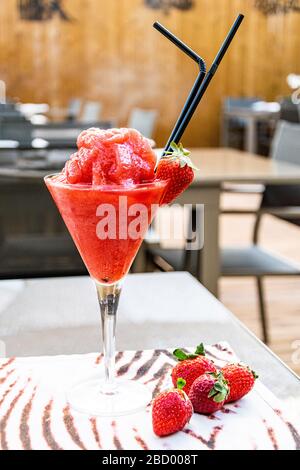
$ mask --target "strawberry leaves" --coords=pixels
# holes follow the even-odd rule
[[[190,151],[184,148],[181,142],[177,145],[173,140],[170,145],[170,150],[165,152],[161,159],[166,159],[176,161],[174,160],[179,160],[179,164],[180,168],[185,168],[183,167],[187,166],[197,171],[198,169],[193,164],[189,156],[190,155]]]
[[[190,355],[185,353],[183,350],[179,349],[175,349],[173,352],[173,354],[179,361],[183,361],[190,358],[191,359]]]
[[[205,350],[204,345],[205,344],[201,343],[196,347],[195,353],[190,354],[178,348],[173,351],[173,355],[175,356],[178,361],[183,361],[189,359],[195,359],[200,356],[205,356]]]
[[[184,156],[188,156],[190,155],[190,151],[184,148],[182,143],[180,143],[177,145],[173,140],[170,145],[170,148],[173,150],[165,152],[165,154],[171,154],[171,155],[179,157]]]
[[[220,403],[225,401],[229,394],[229,387],[227,382],[224,378],[223,374],[220,372],[218,373],[210,373],[216,380],[208,395],[208,398],[213,398],[213,399],[216,403]]]
[[[204,345],[203,343],[199,343],[201,344],[197,345],[195,352],[196,356],[197,355],[205,356],[205,350]]]

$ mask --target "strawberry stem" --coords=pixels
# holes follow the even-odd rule
[[[179,160],[180,167],[182,168],[186,166],[186,165],[193,169],[197,171],[198,169],[193,164],[190,158],[189,159],[190,151],[184,148],[182,144],[183,143],[176,144],[175,142],[171,142],[170,146],[171,150],[169,151],[164,152],[163,156],[160,158],[164,159],[175,160]]]
[[[210,373],[210,375],[214,377],[216,380],[208,395],[208,398],[213,398],[213,399],[216,403],[220,403],[224,401],[225,401],[229,394],[230,389],[229,388],[228,383],[224,378],[223,374],[220,372],[218,373]]]
[[[186,381],[182,378],[178,378],[177,381],[177,389],[182,390],[186,384]]]

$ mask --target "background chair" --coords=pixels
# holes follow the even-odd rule
[[[250,109],[254,103],[255,103],[261,100],[257,97],[250,97],[246,98],[240,97],[236,98],[232,97],[226,97],[223,102],[223,111],[221,115],[222,122],[221,123],[221,145],[230,147],[242,149],[244,140],[244,133],[246,124],[245,120],[241,117],[233,117],[226,114],[236,110],[246,109]]]
[[[15,104],[11,103],[5,104],[0,104],[0,139],[5,140],[11,140],[16,141],[21,145],[25,144],[29,144],[31,141],[32,129],[33,127],[30,121],[23,115]]]
[[[262,218],[264,214],[270,214],[300,225],[300,186],[293,186],[289,189],[284,185],[279,187],[275,186],[266,186],[259,210],[238,210],[230,209],[222,212],[223,214],[250,215],[256,215],[251,246],[244,248],[227,247],[221,250],[221,275],[230,277],[251,276],[256,279],[259,305],[259,310],[262,327],[263,338],[266,344],[269,340],[268,324],[266,313],[263,280],[264,276],[289,276],[300,275],[300,266],[292,261],[284,258],[263,248],[259,244],[259,235]],[[201,271],[201,250],[189,251],[181,249],[165,249],[156,244],[152,244],[146,241],[146,257],[148,270],[155,267],[163,271],[172,270],[186,270],[195,275]],[[300,125],[279,122],[272,146],[272,158],[286,161],[296,164],[300,164],[300,153],[299,149],[300,137]],[[190,215],[195,221],[195,213]]]
[[[60,107],[58,106],[51,106],[51,107],[48,114],[51,119],[51,120],[56,121],[66,120],[67,121],[78,121],[82,106],[82,99],[78,98],[71,98],[68,103],[68,104],[67,108]]]
[[[99,102],[92,101],[88,101],[84,104],[82,114],[80,119],[81,123],[89,124],[90,123],[95,123],[99,121],[102,109],[102,104]]]
[[[261,101],[261,98],[257,97],[249,97],[245,98],[241,97],[238,98],[228,97],[223,100],[223,109],[221,127],[221,145],[225,147],[231,147],[241,149],[244,147],[244,142],[246,122],[242,117],[232,117],[226,113],[236,110],[243,110],[251,109],[254,104]],[[244,185],[228,183],[224,183],[222,190],[226,192],[255,194],[262,193],[264,188],[263,185],[257,185],[253,184],[249,185]]]
[[[293,101],[289,98],[283,98],[280,103],[281,107],[280,116],[280,120],[282,120],[294,123],[300,123],[300,119],[299,106],[292,102]]]
[[[146,110],[138,108],[133,108],[129,116],[128,125],[129,128],[133,128],[137,130],[142,133],[146,137],[152,140],[156,119],[158,114],[156,110]]]
[[[49,193],[46,188],[42,179],[38,178],[32,180],[28,178],[12,177],[0,178],[0,279],[9,279],[86,274],[86,269]]]
[[[267,103],[255,97],[251,98],[233,98],[229,97],[224,100],[221,127],[221,145],[245,150],[267,156],[270,152],[270,146],[279,115],[278,111],[281,106],[277,103]]]
[[[272,149],[272,157],[276,160],[285,161],[285,162],[300,165],[300,124],[294,124],[283,121],[280,121],[277,127],[277,130],[273,140]],[[293,206],[291,207],[300,206],[300,185],[268,185],[264,190],[261,207],[267,210],[268,208],[272,209],[280,207]],[[293,217],[290,210],[287,216],[284,211],[276,216],[297,225],[300,225],[300,217]]]
[[[79,117],[82,105],[82,100],[79,98],[74,98],[69,101],[69,104],[67,112],[67,120],[78,120],[78,116]]]

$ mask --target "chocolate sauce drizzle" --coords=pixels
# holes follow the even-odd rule
[[[97,421],[95,417],[91,417],[90,420],[92,431],[96,442],[99,448],[102,449],[101,441],[100,436],[97,425]]]
[[[147,374],[147,373],[151,368],[158,358],[160,354],[160,352],[159,350],[155,350],[152,355],[150,359],[140,367],[136,373],[135,377],[132,379],[135,380],[139,379],[142,377]]]
[[[13,357],[11,358],[9,358],[8,361],[3,364],[2,365],[1,367],[0,365],[0,371],[1,371],[11,364],[14,360],[15,362],[15,358]]]
[[[66,428],[70,436],[76,445],[83,450],[87,450],[86,449],[83,443],[80,438],[78,431],[74,423],[74,418],[70,412],[70,407],[67,405],[63,410],[63,420]]]
[[[113,441],[114,445],[117,450],[123,450],[121,443],[117,434],[116,423],[115,421],[112,421],[111,425],[113,430]]]
[[[11,383],[4,393],[3,393],[2,397],[0,401],[0,408],[1,406],[5,400],[7,396],[12,390],[15,385],[16,385],[17,381],[16,381],[12,383]]]
[[[14,369],[9,370],[6,374],[5,377],[1,378],[0,381],[0,385],[2,385],[14,371]]]
[[[48,445],[50,449],[55,450],[63,450],[60,446],[56,441],[52,433],[51,428],[51,411],[52,413],[53,400],[50,400],[48,404],[45,406],[44,411],[42,417],[42,426],[43,434],[44,438]]]
[[[216,446],[216,440],[218,435],[223,428],[222,426],[215,426],[212,431],[208,440],[207,440],[200,435],[196,434],[193,430],[189,429],[184,429],[182,432],[193,437],[194,438],[198,440],[210,450],[214,450]]]
[[[136,351],[136,352],[131,360],[126,364],[120,367],[117,372],[117,376],[121,376],[127,373],[131,366],[142,357],[142,351]]]
[[[6,427],[9,419],[17,403],[23,394],[25,389],[25,387],[18,392],[18,393],[12,401],[6,413],[3,417],[0,422],[0,448],[3,450],[8,450],[8,444],[6,436]]]
[[[138,444],[143,450],[147,450],[149,449],[147,445],[140,435],[139,435],[138,431],[134,426],[132,429],[135,434],[135,439]]]
[[[21,416],[19,431],[20,437],[23,447],[24,450],[32,450],[30,435],[30,430],[28,422],[32,408],[33,399],[34,399],[36,392],[36,387],[35,387],[30,399],[29,400],[24,407]]]

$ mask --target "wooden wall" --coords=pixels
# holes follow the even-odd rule
[[[17,0],[0,0],[0,77],[6,81],[9,97],[17,97],[23,101],[48,102],[53,105],[65,106],[71,97],[81,96],[86,99],[101,100],[104,107],[104,117],[115,117],[119,125],[125,125],[131,108],[137,106],[159,109],[159,120],[155,137],[160,145],[164,143],[177,116],[196,74],[195,65],[151,27],[154,20],[159,20],[201,53],[209,65],[237,12],[245,12],[246,18],[241,30],[192,122],[184,138],[185,145],[217,145],[219,137],[219,115],[221,99],[226,95],[239,96],[258,95],[271,101],[280,95],[289,93],[285,78],[289,72],[300,73],[300,14],[292,14],[267,18],[253,8],[253,0],[195,0],[195,8],[184,13],[174,9],[168,14],[146,7],[143,0],[64,0],[63,4],[66,10],[74,19],[69,23],[56,18],[45,22],[30,22],[20,20],[17,9]]]

